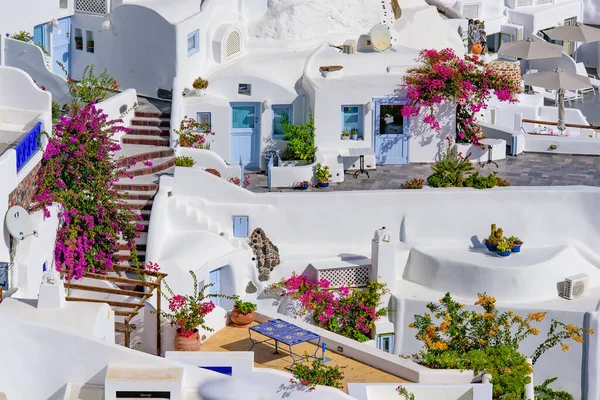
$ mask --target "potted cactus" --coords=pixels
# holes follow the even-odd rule
[[[518,237],[512,236],[507,239],[508,244],[511,246],[511,252],[516,253],[520,252],[521,247],[523,244],[523,243]]]
[[[343,130],[341,136],[342,140],[349,140],[350,138],[350,132],[347,130]]]
[[[356,128],[352,128],[350,134],[351,136],[351,140],[357,140],[358,138],[358,130]]]
[[[488,250],[492,252],[497,250],[497,246],[499,242],[503,239],[503,232],[502,228],[498,229],[497,228],[496,224],[492,224],[491,227],[491,232],[489,236],[489,237],[484,240],[484,244]]]
[[[506,257],[510,256],[512,247],[508,242],[508,241],[503,238],[497,243],[496,250],[497,255],[501,257]]]

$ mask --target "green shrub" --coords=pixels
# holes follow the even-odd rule
[[[52,122],[55,123],[59,120],[63,113],[62,114],[62,109],[60,104],[54,100],[52,102]]]
[[[192,157],[186,156],[177,156],[175,160],[175,165],[179,167],[191,167],[196,164]]]
[[[18,31],[20,32],[13,33],[10,37],[10,38],[21,41],[26,42],[33,42],[34,38],[33,37],[29,32],[25,31]]]
[[[535,398],[537,400],[572,400],[575,398],[571,394],[565,391],[555,391],[547,386],[558,379],[554,377],[545,380],[542,385],[535,386],[534,390]]]
[[[288,370],[296,377],[297,381],[291,380],[292,383],[299,384],[309,387],[313,389],[318,385],[330,386],[338,389],[342,388],[342,381],[344,376],[340,369],[346,368],[345,367],[329,366],[324,364],[319,360],[313,360],[311,364],[307,361],[309,356],[305,355],[305,359],[306,363],[296,363]]]
[[[287,147],[281,155],[282,160],[304,160],[310,163],[313,162],[317,150],[314,143],[315,130],[313,113],[309,110],[309,122],[306,124],[292,124],[286,119],[283,120],[281,124],[283,131],[284,139],[288,142]]]
[[[73,102],[77,107],[79,103],[97,103],[106,99],[111,92],[116,92],[119,88],[116,79],[109,75],[106,68],[97,77],[94,73],[94,65],[87,65],[84,70],[80,81],[75,81],[69,76],[65,66],[61,62],[57,62],[67,77],[68,86]]]
[[[413,178],[415,179],[408,180],[401,184],[401,188],[404,189],[421,189],[423,188],[424,180],[420,178]]]
[[[441,160],[435,163],[432,167],[432,171],[442,179],[442,182],[448,182],[452,186],[456,186],[461,187],[466,176],[470,174],[474,171],[474,167],[469,159],[470,154],[463,158],[461,154],[455,154],[450,143],[448,148]]]
[[[257,310],[257,306],[255,303],[249,302],[245,302],[238,296],[236,296],[234,304],[234,307],[238,309],[240,313],[245,315],[250,313]]]

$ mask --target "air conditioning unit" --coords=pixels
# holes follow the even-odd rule
[[[579,274],[566,278],[564,282],[563,297],[567,299],[572,300],[582,297],[586,295],[588,290],[589,279],[588,275],[584,274]]]
[[[346,40],[342,46],[342,53],[347,54],[354,54],[356,51],[356,40]]]
[[[511,41],[515,41],[524,40],[524,27],[520,25],[512,24],[506,24],[501,26],[501,33],[511,35]]]
[[[464,18],[471,19],[476,19],[480,18],[481,1],[472,2],[474,1],[467,2],[463,1],[459,1],[453,6]]]

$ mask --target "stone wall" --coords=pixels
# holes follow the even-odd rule
[[[36,177],[41,165],[41,162],[30,171],[30,172],[19,184],[14,190],[10,193],[8,201],[9,208],[15,205],[20,205],[26,209],[30,208],[36,189]]]
[[[513,80],[517,88],[521,86],[521,81],[522,77],[520,67],[518,62],[503,61],[499,61],[495,60],[489,64],[490,69],[492,69],[502,74],[507,75],[509,79]]]

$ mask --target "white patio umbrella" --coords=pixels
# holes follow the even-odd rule
[[[525,60],[530,60],[550,58],[561,57],[563,48],[559,46],[534,37],[530,37],[525,40],[507,42],[503,43],[497,53],[507,56],[519,58]]]
[[[545,32],[552,40],[575,41],[573,42],[587,43],[600,41],[600,29],[580,23],[575,24],[577,25],[566,25],[547,30]]]
[[[558,128],[561,133],[565,128],[565,117],[564,98],[565,90],[575,90],[585,88],[591,85],[589,78],[581,75],[574,75],[567,73],[561,69],[556,69],[552,71],[547,71],[525,75],[524,80],[526,85],[534,86],[538,86],[553,90],[558,90]]]

